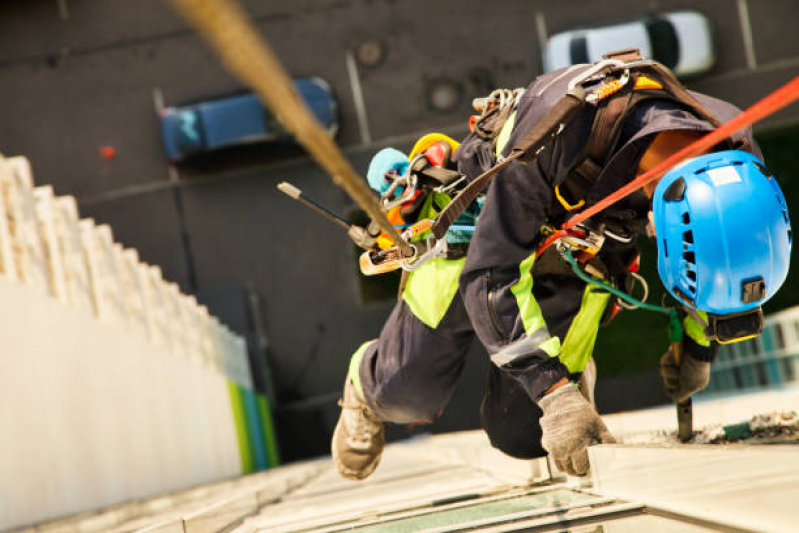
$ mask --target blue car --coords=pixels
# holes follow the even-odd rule
[[[291,139],[292,135],[264,107],[254,94],[245,94],[179,107],[166,107],[161,112],[161,124],[164,146],[171,162],[178,163],[193,156],[214,151],[222,148],[254,143]],[[338,127],[338,108],[328,84],[319,78],[294,79],[295,87],[318,121],[334,136]]]

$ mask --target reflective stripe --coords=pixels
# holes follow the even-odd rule
[[[533,280],[531,271],[535,258],[535,252],[520,264],[520,275],[519,279],[510,289],[516,299],[524,329],[528,336],[532,336],[537,330],[544,328],[546,331],[546,325],[539,305],[532,294]]]
[[[710,340],[705,333],[705,327],[708,323],[708,317],[706,312],[700,311],[692,310],[683,320],[683,325],[685,333],[694,341],[701,346],[708,347],[710,346]],[[697,317],[693,316],[694,312],[698,315]],[[700,323],[697,318],[704,323],[705,324]]]
[[[440,258],[432,259],[417,270],[410,273],[402,297],[416,317],[430,328],[436,328],[446,313],[458,290],[458,278],[463,268],[466,257],[455,260]]]
[[[503,366],[521,357],[526,357],[541,347],[540,345],[551,338],[546,328],[542,328],[530,335],[525,335],[520,339],[506,346],[501,350],[490,357],[491,361],[498,366]]]
[[[555,336],[550,338],[538,347],[551,357],[558,357],[562,350],[561,342],[559,337]]]
[[[492,361],[507,359],[502,354],[508,351],[516,356],[506,360],[509,361],[524,355],[528,355],[537,349],[542,350],[551,357],[558,357],[561,351],[560,339],[555,336],[550,336],[540,307],[532,294],[533,280],[531,271],[535,258],[535,252],[520,264],[520,276],[518,281],[510,287],[510,291],[515,296],[520,315],[526,334],[524,338],[510,345],[491,357]],[[522,353],[521,345],[524,347],[524,353]],[[514,348],[518,344],[520,345],[519,349]]]
[[[495,156],[498,158],[503,151],[511,135],[515,122],[517,112],[515,109],[507,119],[498,136],[496,145]]]
[[[564,340],[560,355],[560,360],[568,369],[572,373],[583,371],[592,354],[600,322],[610,296],[608,293],[589,285],[584,292],[580,309],[571,324]]]
[[[354,386],[360,398],[364,398],[359,370],[362,359],[368,347],[373,343],[377,342],[377,339],[373,339],[362,344],[356,351],[351,358],[348,370],[348,375]]]

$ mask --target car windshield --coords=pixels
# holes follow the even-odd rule
[[[671,69],[675,68],[679,61],[680,51],[679,43],[676,31],[673,25],[669,20],[662,18],[654,18],[647,21],[645,25],[652,47],[652,54],[655,59],[667,67]]]
[[[187,154],[200,150],[204,144],[199,114],[194,110],[181,110],[176,113],[173,125],[173,130],[178,148],[182,153]]]

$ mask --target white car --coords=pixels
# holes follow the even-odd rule
[[[629,22],[599,27],[580,29],[559,33],[549,38],[544,53],[544,68],[547,72],[574,64],[592,63],[601,59],[603,54],[626,48],[638,48],[643,57],[653,59],[672,69],[677,76],[687,76],[704,72],[711,68],[715,59],[710,24],[705,16],[695,11],[681,11],[642,18]]]

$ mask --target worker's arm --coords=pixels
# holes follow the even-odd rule
[[[490,187],[470,248],[461,282],[465,303],[476,332],[488,351],[493,363],[520,381],[532,399],[537,399],[556,382],[569,375],[570,371],[559,359],[562,339],[550,331],[539,304],[534,296],[532,268],[535,261],[535,250],[539,237],[539,229],[545,222],[545,206],[551,205],[552,189],[536,163],[525,165],[510,164],[495,180]]]
[[[708,385],[710,377],[710,365],[715,359],[718,348],[718,343],[709,339],[705,332],[707,315],[699,311],[696,318],[689,313],[683,320],[684,337],[682,343],[682,360],[678,366],[671,347],[660,359],[660,371],[664,384],[664,392],[678,404],[687,400],[691,395],[702,390]]]

